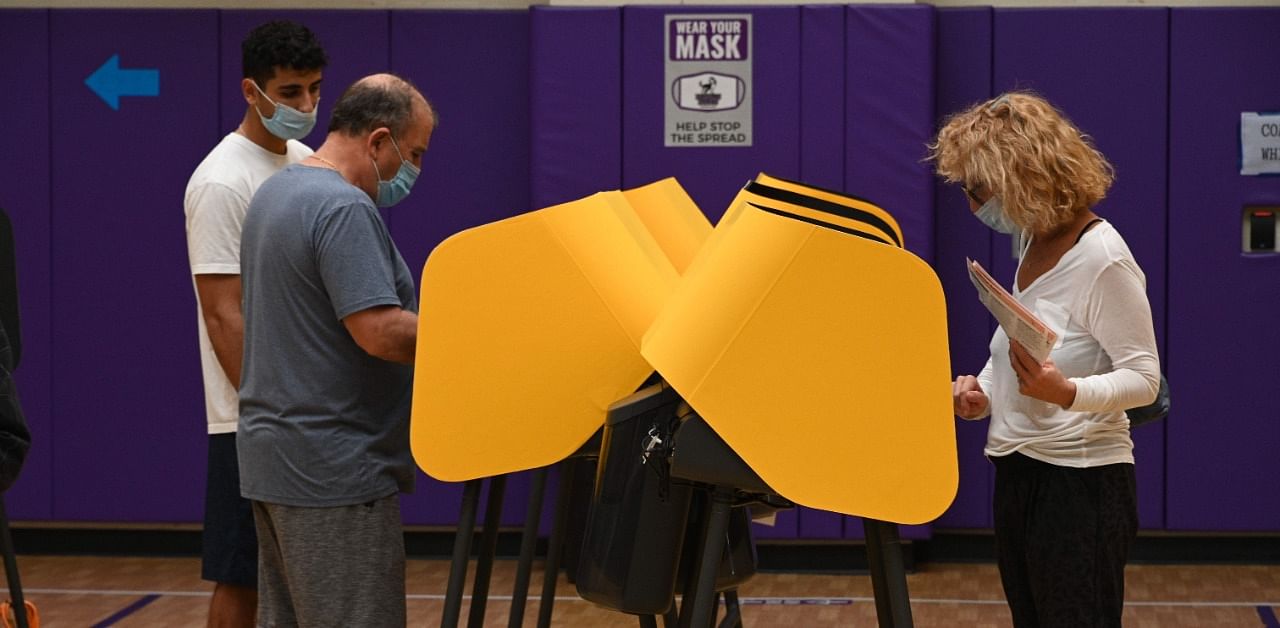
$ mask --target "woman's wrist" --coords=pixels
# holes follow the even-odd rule
[[[1077,387],[1075,382],[1069,379],[1063,379],[1064,385],[1054,401],[1065,410],[1069,410],[1074,403],[1077,391]]]

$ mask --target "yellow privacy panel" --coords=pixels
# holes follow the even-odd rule
[[[902,247],[902,235],[897,223],[888,212],[869,202],[858,198],[774,177],[761,172],[735,196],[714,230],[701,247],[685,274],[692,272],[706,259],[714,257],[720,240],[746,208],[753,207],[790,214],[804,220],[815,221],[858,233],[895,246]]]
[[[695,278],[681,282],[678,301],[682,303],[716,303],[735,304],[760,298],[779,271],[780,260],[775,258],[789,253],[780,240],[789,234],[797,238],[806,231],[755,230],[745,233],[733,228],[739,217],[752,208],[787,213],[805,220],[820,222],[867,235],[891,245],[895,236],[899,238],[896,222],[888,213],[867,201],[760,174],[737,194],[714,231],[706,241],[685,276]],[[669,338],[673,351],[681,351],[680,346],[723,346],[738,329],[725,324],[723,314],[714,308],[704,308],[694,305],[678,318],[666,316],[661,321],[679,321],[679,326],[663,327],[663,333],[678,334],[680,338]],[[701,268],[717,258],[722,265],[727,258],[737,265],[731,276],[707,280]],[[842,217],[852,206],[863,212],[852,214],[876,221],[877,227]],[[730,251],[721,253],[721,245],[729,233],[736,234]],[[665,379],[672,381],[673,375],[659,368]],[[771,188],[761,181],[785,187]],[[827,207],[824,212],[806,206]],[[776,200],[785,196],[788,202]],[[653,334],[661,323],[650,330]],[[668,363],[667,368],[680,367]]]
[[[665,301],[678,276],[619,192],[594,196],[461,232],[440,244],[431,254],[423,271],[410,441],[417,464],[432,477],[446,481],[460,481],[543,466],[564,459],[600,427],[608,404],[634,391],[653,370],[638,354],[639,339]]]
[[[806,506],[901,523],[921,523],[939,516],[953,500],[958,478],[942,288],[930,268],[907,251],[821,226],[747,207],[721,236],[714,254],[686,276],[645,338],[642,352],[647,359],[766,482],[785,497]]]
[[[709,245],[716,247],[715,255],[698,259],[698,264],[686,274],[645,337],[641,352],[656,370],[688,401],[694,402],[688,394],[714,366],[721,350],[733,344],[747,313],[753,310],[809,236],[808,229],[766,230],[726,226],[722,221]],[[757,210],[738,212],[734,218],[736,224],[750,214],[757,220],[766,214]]]
[[[616,191],[599,193],[583,200],[533,212],[545,221],[559,246],[572,255],[582,279],[601,298],[601,305],[613,314],[633,344],[633,352],[638,351],[641,337],[650,325],[678,280],[678,275],[658,244],[621,193]],[[560,281],[556,276],[536,278],[535,283],[544,284]],[[572,331],[575,327],[568,325],[565,330]],[[522,302],[512,302],[521,306],[528,306]],[[548,329],[549,334],[560,332]]]
[[[661,247],[677,272],[683,274],[712,229],[710,222],[674,178],[667,178],[645,186],[623,191],[623,195]]]

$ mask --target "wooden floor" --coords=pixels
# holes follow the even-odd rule
[[[38,606],[43,628],[99,626],[146,627],[202,626],[211,587],[199,579],[199,558],[52,557],[27,555],[18,557],[25,595]],[[1127,574],[1127,602],[1124,619],[1126,627],[1214,627],[1266,626],[1280,628],[1275,619],[1280,602],[1280,566],[1200,566],[1130,565]],[[861,575],[813,575],[761,573],[742,587],[744,623],[746,627],[876,626],[869,576]],[[930,563],[907,577],[916,626],[978,627],[1011,625],[994,565]],[[444,560],[411,560],[408,569],[409,617],[411,626],[434,626],[439,624],[449,565]],[[607,611],[577,597],[572,586],[560,578],[553,625],[581,627],[638,626],[636,618]],[[501,560],[496,562],[485,626],[506,626],[515,561]],[[538,601],[530,598],[526,611],[526,626],[536,624]],[[541,585],[541,573],[535,565],[533,599]]]

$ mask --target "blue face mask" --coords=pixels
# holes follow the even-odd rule
[[[265,128],[273,135],[284,140],[298,140],[309,134],[316,124],[318,105],[318,98],[314,109],[308,113],[304,113],[286,105],[277,103],[271,100],[256,83],[256,81],[252,81],[255,87],[264,98],[275,106],[275,112],[271,118],[267,118],[258,110],[259,115]]]
[[[1011,234],[1019,230],[1018,226],[1010,219],[1003,209],[1001,201],[993,195],[975,212],[975,216],[988,227],[1002,234]]]
[[[375,204],[379,207],[390,207],[398,203],[408,196],[416,180],[420,173],[420,169],[404,159],[402,154],[399,150],[398,145],[392,136],[391,140],[397,153],[401,158],[401,164],[395,176],[389,181],[382,181],[376,160],[373,160],[376,173],[378,177],[378,189]]]

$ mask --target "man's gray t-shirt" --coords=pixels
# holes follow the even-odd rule
[[[280,171],[262,184],[250,203],[243,228],[241,256],[245,337],[237,444],[243,497],[291,506],[320,507],[350,505],[412,490],[414,475],[408,439],[412,368],[373,357],[358,346],[342,322],[346,316],[375,306],[394,305],[416,312],[414,282],[378,211],[367,195],[333,170],[294,165]]]

